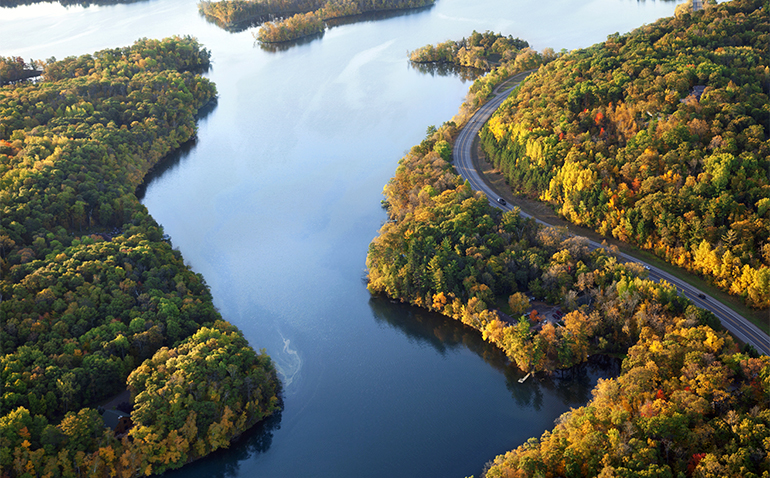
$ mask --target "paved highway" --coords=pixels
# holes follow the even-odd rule
[[[637,262],[645,266],[649,271],[650,278],[657,281],[664,280],[676,286],[678,291],[698,306],[711,311],[720,319],[724,327],[741,341],[752,345],[761,353],[770,355],[770,337],[733,310],[677,277],[620,251],[617,255],[628,261]],[[483,125],[499,107],[512,91],[529,73],[527,72],[514,77],[516,83],[495,96],[477,111],[466,124],[459,134],[454,146],[453,156],[455,168],[461,176],[468,180],[473,188],[486,194],[491,205],[506,210],[512,210],[513,206],[500,204],[497,200],[501,196],[484,182],[474,167],[472,157],[472,146],[474,138],[478,136],[480,130]],[[589,240],[589,247],[593,249],[603,247],[598,243]],[[547,223],[535,218],[536,222],[549,226]],[[526,213],[520,212],[525,217],[533,217]]]

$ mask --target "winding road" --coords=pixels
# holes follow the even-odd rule
[[[749,321],[712,297],[675,276],[622,252],[616,254],[627,261],[640,263],[648,269],[650,278],[657,281],[664,280],[675,286],[680,293],[689,299],[697,306],[713,312],[720,320],[726,329],[741,341],[753,345],[761,354],[770,355],[770,337]],[[506,210],[512,210],[513,206],[500,204],[497,199],[502,196],[486,184],[474,167],[472,146],[474,138],[477,137],[482,126],[500,106],[515,88],[530,72],[517,74],[511,79],[516,83],[499,93],[477,111],[468,121],[459,134],[454,146],[453,157],[455,167],[458,173],[470,183],[473,189],[484,193],[488,198],[491,205]],[[589,248],[594,249],[604,246],[589,239]],[[533,218],[539,223],[549,226],[551,225],[539,219]],[[521,212],[522,216],[532,219],[532,215]]]

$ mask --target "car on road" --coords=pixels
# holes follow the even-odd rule
[[[498,198],[497,200],[501,205],[505,205],[507,204],[505,200],[502,198]]]
[[[705,294],[700,293],[699,292],[698,297],[705,300],[706,298]]]

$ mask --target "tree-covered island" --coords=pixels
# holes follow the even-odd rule
[[[428,130],[427,138],[404,157],[384,191],[389,218],[371,244],[367,259],[369,291],[447,315],[479,331],[485,339],[498,345],[522,370],[547,372],[583,362],[589,354],[610,353],[625,357],[619,378],[599,381],[590,403],[561,416],[554,429],[491,461],[483,473],[485,477],[630,476],[683,477],[767,476],[770,472],[770,358],[739,347],[711,313],[695,307],[669,284],[651,282],[642,266],[619,263],[609,251],[588,249],[586,241],[557,228],[542,227],[516,213],[496,210],[453,171],[451,149],[460,123],[468,117],[466,105],[455,120]],[[760,210],[767,191],[767,65],[770,4],[757,0],[734,0],[700,12],[680,14],[622,36],[613,34],[606,43],[565,55],[543,66],[517,90],[486,128],[483,140],[513,158],[507,168],[527,172],[509,179],[515,188],[553,185],[561,168],[552,158],[582,158],[578,169],[562,176],[584,186],[570,191],[607,187],[624,168],[622,163],[600,175],[596,165],[615,157],[598,152],[619,151],[644,139],[638,158],[654,157],[631,172],[630,181],[655,168],[693,177],[667,187],[668,181],[649,182],[661,191],[652,204],[659,209],[652,221],[676,217],[664,199],[702,181],[700,195],[713,189],[717,171],[707,164],[713,155],[731,159],[718,197],[735,205],[713,238],[744,229],[730,226],[749,217],[754,228],[767,227]],[[759,255],[768,236],[741,235],[716,243],[722,255],[745,250],[749,277],[752,259],[767,260]],[[562,318],[526,314],[531,298],[559,305],[566,312]],[[612,111],[599,110],[602,84],[612,93]],[[684,61],[681,73],[667,62],[673,57]],[[617,133],[621,126],[637,128],[632,137]],[[572,98],[575,111],[556,106]],[[700,124],[705,123],[697,138],[688,126]],[[618,54],[635,52],[631,59],[617,60]],[[704,94],[696,99],[693,94],[703,82]],[[765,297],[747,289],[745,297]],[[560,117],[564,128],[552,134]],[[687,50],[694,42],[700,57]],[[730,62],[717,58],[730,52]],[[759,272],[768,262],[755,262]],[[593,211],[584,200],[583,213]],[[685,217],[690,226],[698,216]],[[657,63],[632,69],[637,63]]]
[[[411,9],[433,5],[436,0],[224,0],[214,1],[204,0],[199,3],[199,12],[213,22],[226,28],[232,28],[253,23],[263,23],[256,37],[262,43],[284,42],[323,32],[326,27],[326,21],[339,18],[348,17],[369,13]]]
[[[436,45],[427,45],[419,48],[409,53],[409,60],[414,63],[447,63],[463,67],[469,67],[489,72],[493,67],[508,63],[519,58],[519,64],[515,65],[514,69],[522,70],[521,61],[527,56],[521,56],[522,52],[529,51],[533,56],[537,56],[535,52],[529,48],[529,43],[520,39],[493,33],[488,31],[483,33],[474,31],[470,36],[459,41],[450,40]]]
[[[235,327],[221,320],[202,277],[190,270],[133,193],[147,172],[165,156],[195,135],[195,113],[216,97],[215,85],[198,74],[209,67],[209,52],[190,37],[138,41],[133,45],[45,63],[41,82],[19,82],[0,88],[0,365],[0,474],[4,477],[41,476],[142,476],[178,467],[227,445],[245,430],[279,409],[280,384],[269,356],[256,353]],[[96,406],[128,388],[133,410],[129,429],[108,429]]]
[[[436,0],[329,0],[324,3],[322,7],[317,10],[303,14],[296,14],[279,21],[263,23],[257,35],[257,39],[262,43],[271,43],[291,41],[303,37],[324,32],[326,28],[326,21],[339,18],[350,17],[367,13],[418,8],[433,5]]]

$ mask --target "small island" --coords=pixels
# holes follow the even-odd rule
[[[4,477],[53,476],[138,477],[173,469],[228,445],[248,428],[279,410],[281,386],[269,355],[255,352],[238,329],[221,319],[202,276],[193,272],[134,194],[147,172],[167,155],[195,136],[197,112],[216,98],[216,86],[199,74],[209,67],[210,53],[191,37],[175,37],[162,40],[142,39],[130,47],[102,50],[91,55],[39,62],[43,79],[34,83],[20,79],[0,88],[0,336],[2,392],[0,399],[0,468]],[[118,397],[126,397],[118,411],[100,408]]]
[[[262,24],[257,35],[257,39],[262,43],[276,43],[292,41],[301,38],[321,33],[325,30],[326,26],[323,18],[319,16],[317,12],[309,12],[304,14],[297,14],[278,22],[267,22]]]
[[[290,41],[323,32],[326,27],[325,22],[329,20],[360,15],[367,13],[412,9],[433,5],[436,0],[352,0],[270,1],[221,0],[216,2],[205,0],[199,3],[199,12],[212,22],[229,29],[254,23],[262,23],[262,27],[256,37],[261,43],[274,43]],[[280,18],[274,21],[275,16]]]
[[[463,67],[473,68],[484,71],[490,71],[492,67],[513,61],[525,50],[529,50],[529,43],[521,39],[490,32],[481,33],[474,31],[470,36],[459,41],[450,40],[436,45],[427,45],[409,53],[409,60],[414,63],[447,63]]]

